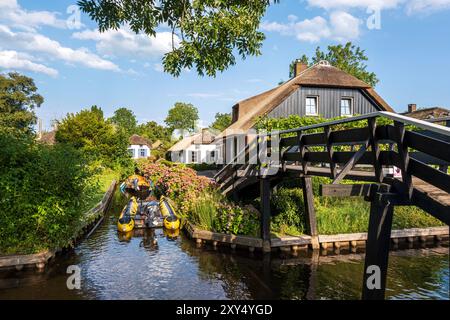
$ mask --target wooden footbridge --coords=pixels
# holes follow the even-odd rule
[[[321,195],[330,196],[362,196],[371,203],[366,250],[362,299],[384,299],[394,206],[416,206],[448,225],[450,224],[450,178],[447,167],[450,163],[450,128],[439,124],[423,121],[387,112],[379,112],[371,114],[283,131],[266,133],[247,137],[245,147],[214,176],[224,194],[237,198],[241,195],[257,190],[261,199],[261,237],[266,248],[270,248],[270,199],[272,190],[281,182],[288,178],[299,178],[302,183],[308,232],[312,239],[312,249],[319,249],[311,176],[324,176],[333,179],[331,184],[321,186]],[[369,284],[374,266],[379,272],[381,286],[370,289]],[[402,174],[395,176],[386,173],[387,169],[396,166]],[[339,184],[344,180],[356,180],[356,184]],[[445,125],[449,126],[450,119],[442,119]],[[234,150],[235,146],[227,146],[227,150]]]

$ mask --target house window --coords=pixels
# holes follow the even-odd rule
[[[350,98],[342,98],[341,101],[340,108],[341,112],[341,116],[351,116],[352,114],[352,99]]]
[[[306,115],[317,115],[318,113],[317,107],[318,97],[306,97]]]
[[[139,149],[139,154],[141,158],[145,158],[147,155],[147,150],[143,148]]]
[[[135,157],[135,152],[133,148],[129,148],[128,151],[129,155],[133,158]]]
[[[191,163],[197,163],[198,161],[198,155],[196,151],[191,151],[191,158],[190,156]]]
[[[210,154],[211,159],[214,159],[215,157],[215,151],[211,151]]]

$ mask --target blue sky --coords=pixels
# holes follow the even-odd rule
[[[261,57],[248,57],[215,78],[199,77],[195,71],[185,71],[178,79],[161,72],[161,56],[170,49],[168,30],[160,29],[156,38],[150,39],[143,35],[135,35],[125,28],[119,32],[97,33],[95,24],[81,13],[80,25],[66,22],[72,16],[71,6],[77,3],[73,0],[0,0],[0,71],[18,71],[34,78],[45,102],[37,112],[48,129],[51,120],[96,104],[109,116],[119,107],[127,107],[133,110],[140,122],[152,120],[162,123],[170,107],[177,101],[189,102],[198,107],[204,126],[212,121],[216,112],[229,112],[235,102],[273,87],[282,79],[287,80],[289,62],[303,54],[311,55],[316,47],[351,41],[364,49],[369,57],[368,70],[376,72],[380,81],[375,89],[396,111],[404,111],[408,103],[417,103],[420,107],[435,106],[450,107],[450,0],[283,0],[278,4],[270,6],[261,26],[266,35]],[[370,30],[367,25],[368,19],[372,24]]]

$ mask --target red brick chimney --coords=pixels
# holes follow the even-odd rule
[[[297,60],[295,61],[294,70],[294,77],[295,77],[308,68],[308,65],[299,60]]]
[[[408,104],[408,113],[411,113],[417,110],[417,105],[415,104]]]

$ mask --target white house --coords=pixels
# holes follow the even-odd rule
[[[216,144],[212,143],[215,138],[215,134],[208,129],[202,129],[202,131],[200,132],[184,138],[171,147],[168,151],[168,155],[171,161],[189,164],[211,163],[215,163],[219,156],[218,153],[218,148]]]
[[[133,159],[146,158],[150,157],[151,153],[151,142],[147,139],[138,135],[135,134],[130,137],[128,151],[131,156]]]

